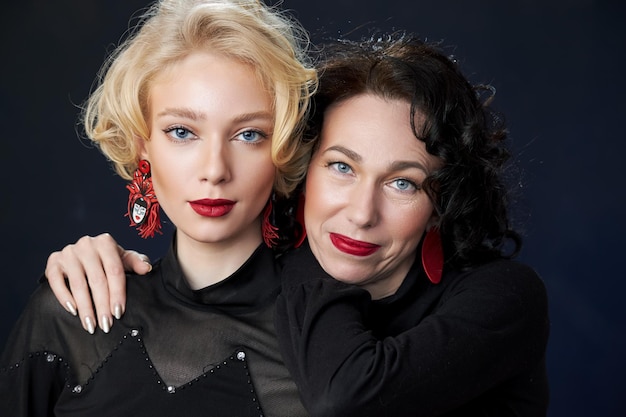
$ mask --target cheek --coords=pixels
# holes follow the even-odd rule
[[[269,154],[266,156],[258,157],[258,154],[255,158],[248,162],[244,162],[242,168],[243,176],[249,179],[249,182],[251,186],[258,190],[258,193],[269,195],[273,186],[276,174],[276,169]]]
[[[318,169],[310,169],[306,179],[305,190],[305,203],[304,212],[305,226],[313,228],[323,211],[326,204],[324,196],[324,184],[320,177]]]
[[[400,243],[411,251],[416,249],[425,231],[433,212],[433,208],[431,202],[425,202],[417,207],[400,209],[396,209],[396,215],[394,218],[393,234]]]
[[[160,194],[166,193],[173,188],[175,188],[177,183],[180,183],[179,177],[184,176],[184,172],[180,169],[185,167],[178,167],[169,161],[158,160],[160,161],[152,166],[151,171],[153,187],[157,196]],[[161,170],[157,167],[169,167],[165,170]]]

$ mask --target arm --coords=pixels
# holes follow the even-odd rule
[[[125,310],[125,290],[126,278],[123,270],[127,269],[142,275],[147,273],[152,269],[147,257],[136,252],[124,250],[107,232],[96,237],[84,236],[74,244],[68,245],[60,251],[52,253],[48,259],[45,274],[56,297],[66,310],[74,315],[79,314],[83,328],[93,334],[97,325],[107,333],[112,324],[113,316],[119,319]],[[94,319],[94,304],[98,319]]]
[[[393,336],[377,339],[365,324],[371,305],[368,294],[364,290],[335,281],[319,269],[303,268],[284,268],[283,291],[277,303],[277,330],[285,360],[300,390],[304,405],[313,416],[437,415],[461,406],[514,376],[540,363],[544,353],[548,329],[545,289],[536,275],[526,268],[509,273],[501,270],[488,271],[463,277],[429,308],[429,314],[417,319],[415,325]]]

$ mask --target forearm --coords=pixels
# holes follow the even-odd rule
[[[304,404],[314,416],[383,415],[435,415],[463,405],[538,361],[545,347],[546,323],[541,322],[546,312],[528,313],[526,299],[533,296],[533,290],[519,297],[513,292],[506,292],[490,282],[483,286],[478,277],[472,287],[460,289],[432,312],[404,332],[379,339],[366,326],[370,299],[364,291],[332,280],[318,277],[300,284],[287,286],[278,301],[277,328],[286,361],[301,391]]]

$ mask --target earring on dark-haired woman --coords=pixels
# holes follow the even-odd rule
[[[425,235],[422,244],[422,264],[425,272],[430,281],[434,284],[436,284],[440,282],[442,276],[444,259],[443,258],[443,249],[441,241],[441,237],[438,228],[432,227]]]

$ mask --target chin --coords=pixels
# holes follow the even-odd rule
[[[360,272],[353,268],[349,268],[349,269],[344,266],[333,267],[333,265],[321,265],[327,273],[336,280],[349,284],[358,285],[362,285],[367,278],[367,274],[364,272]]]

